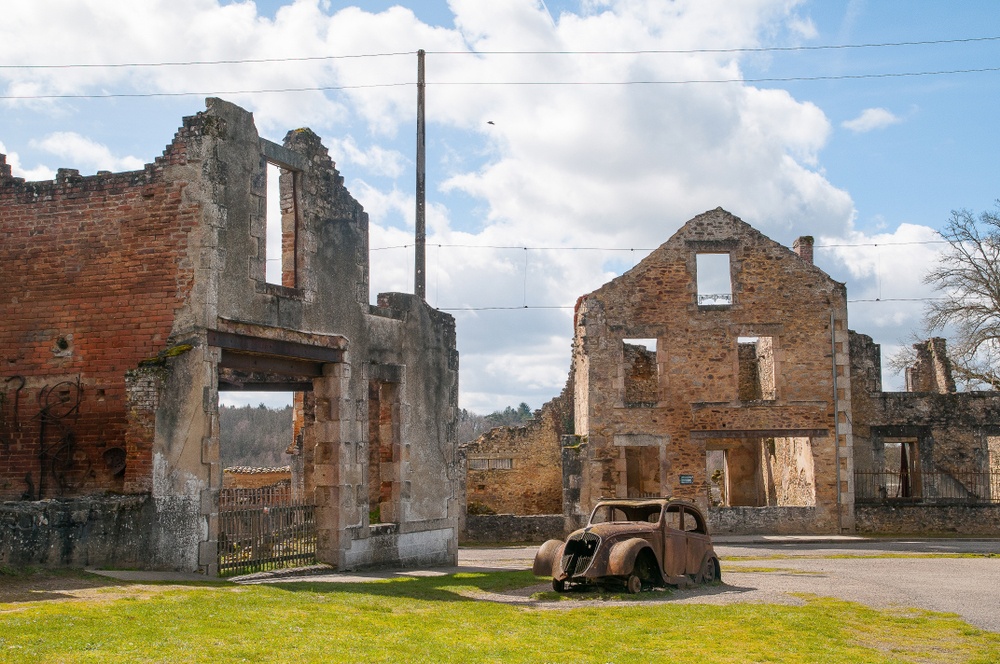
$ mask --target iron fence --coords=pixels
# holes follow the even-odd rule
[[[242,574],[314,563],[317,543],[314,505],[293,501],[290,492],[255,489],[225,489],[220,496],[218,562],[220,575]]]
[[[1000,503],[1000,474],[985,472],[951,472],[935,471],[931,472],[915,471],[908,472],[892,471],[856,471],[854,475],[855,481],[855,503],[864,503],[888,501],[927,503],[970,504],[979,503]]]

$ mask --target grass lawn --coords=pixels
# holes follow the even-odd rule
[[[643,593],[639,600],[609,604],[606,592],[582,604],[553,601],[529,607],[473,599],[469,595],[482,591],[500,591],[539,583],[529,572],[501,572],[348,584],[290,583],[265,586],[235,586],[227,583],[184,586],[118,585],[85,590],[85,598],[68,601],[17,601],[0,605],[0,662],[13,662],[371,662],[1000,662],[1000,636],[976,629],[952,616],[922,611],[879,611],[834,599],[807,597],[804,606],[733,604],[726,606],[678,604],[663,601],[663,593]]]

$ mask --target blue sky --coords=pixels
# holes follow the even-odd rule
[[[953,208],[987,209],[1000,195],[997,171],[1000,70],[928,75],[932,72],[1000,68],[1000,13],[992,2],[789,0],[549,0],[378,2],[169,0],[37,0],[10,5],[0,26],[0,148],[21,178],[50,179],[57,168],[132,170],[160,155],[184,117],[204,109],[204,96],[221,96],[252,110],[262,135],[280,141],[287,130],[308,125],[322,136],[351,190],[371,215],[372,291],[412,291],[415,50],[427,49],[428,301],[456,315],[462,356],[461,405],[480,413],[525,401],[535,408],[559,393],[570,365],[572,302],[631,266],[693,215],[721,205],[784,245],[805,234],[817,237],[816,264],[848,285],[851,328],[872,335],[887,355],[921,331],[922,298],[932,295],[920,277],[939,255],[935,235]],[[157,63],[254,59],[285,62],[173,66],[37,68],[41,65]],[[249,91],[318,87],[343,88],[282,93]],[[817,48],[935,41],[921,45]]]

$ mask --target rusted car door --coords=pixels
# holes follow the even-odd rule
[[[663,571],[665,575],[670,576],[684,575],[686,571],[688,552],[687,537],[682,528],[683,509],[681,505],[673,504],[667,506],[663,512],[663,543],[664,547],[663,558]]]
[[[703,560],[706,553],[711,545],[711,541],[707,532],[707,528],[702,516],[691,507],[683,506],[683,514],[682,525],[685,542],[685,574],[695,575],[700,572]]]

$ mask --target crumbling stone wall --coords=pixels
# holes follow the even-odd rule
[[[208,99],[206,111],[187,118],[162,157],[141,172],[83,177],[64,169],[54,183],[24,183],[0,160],[0,271],[14,296],[0,303],[0,497],[29,499],[115,492],[149,493],[153,516],[140,536],[150,545],[146,565],[214,573],[218,543],[218,494],[222,484],[218,429],[219,389],[292,389],[312,396],[296,400],[302,495],[316,503],[320,559],[339,568],[455,562],[461,497],[455,436],[458,361],[453,318],[409,294],[380,294],[378,306],[369,305],[368,216],[347,190],[320,138],[306,128],[289,132],[282,146],[259,138],[251,113],[218,99]],[[393,459],[390,466],[393,526],[374,534],[369,526],[368,389],[371,380],[394,384]],[[282,283],[266,282],[266,178],[268,163],[281,167]]]
[[[132,568],[144,565],[151,555],[151,540],[142,534],[151,531],[154,512],[148,495],[128,496],[92,496],[61,500],[11,501],[0,504],[0,566],[22,567],[36,565],[55,567],[109,567]]]
[[[883,392],[875,374],[880,362],[880,349],[868,336],[852,333],[852,396],[855,419],[856,499],[866,508],[858,530],[896,534],[932,533],[991,534],[996,530],[994,509],[974,509],[978,503],[997,499],[996,449],[1000,440],[1000,392],[956,392],[944,339],[933,339],[915,345],[917,363],[907,371],[907,387],[919,391]],[[906,447],[906,464],[902,464],[901,447]],[[913,503],[913,510],[899,502]],[[904,491],[902,470],[906,468]],[[977,530],[976,519],[983,519]],[[963,506],[955,502],[972,502]]]
[[[776,503],[811,505],[808,531],[833,532],[852,528],[852,452],[846,294],[843,286],[812,265],[811,260],[782,247],[720,208],[692,219],[635,268],[577,301],[573,369],[576,434],[586,446],[579,510],[586,512],[600,496],[624,496],[649,470],[640,468],[635,479],[630,475],[630,448],[655,446],[659,454],[640,454],[642,467],[657,459],[661,493],[689,498],[708,507],[710,487],[705,453],[718,441],[757,439],[809,440],[808,446],[791,442],[773,456],[773,464],[794,464],[793,468],[778,470],[770,488]],[[656,338],[657,402],[646,407],[627,407],[622,339]],[[730,266],[732,303],[699,304],[697,294],[697,256],[702,253],[727,254]],[[740,338],[757,339],[751,371],[740,359]],[[756,473],[763,470],[759,448],[748,453]],[[752,391],[740,390],[749,380],[755,386]],[[811,248],[811,242],[799,243],[803,251]]]
[[[567,384],[560,396],[546,403],[536,414],[534,419],[525,425],[493,428],[465,446],[467,472],[466,479],[467,505],[471,512],[484,510],[499,514],[531,515],[558,514],[562,513],[562,471],[560,437],[572,429],[571,387]]]

